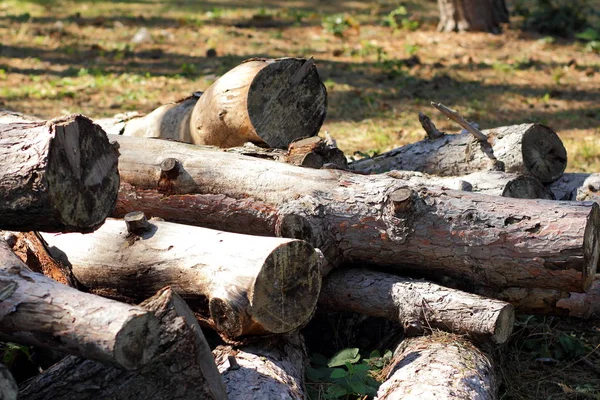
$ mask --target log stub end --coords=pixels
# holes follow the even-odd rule
[[[316,236],[310,223],[306,218],[297,214],[286,214],[278,218],[276,225],[276,236],[280,237],[303,240],[315,246],[315,242]]]
[[[218,297],[210,298],[209,305],[209,313],[217,331],[222,335],[224,335],[229,338],[237,338],[243,335],[246,327],[249,323],[250,318],[243,311],[237,310],[232,303],[225,298]]]
[[[597,202],[593,202],[589,216],[588,214],[584,235],[584,266],[582,272],[582,278],[583,290],[586,291],[590,289],[595,277],[600,259],[600,207]]]
[[[150,313],[139,313],[141,314],[131,316],[116,336],[114,352],[114,356],[119,365],[128,370],[136,369],[147,364],[154,359],[159,347],[159,342],[158,338],[160,329],[158,320]]]
[[[395,191],[390,194],[389,199],[392,209],[393,213],[396,215],[402,214],[406,212],[411,210],[413,206],[413,201],[412,197],[413,191],[408,188],[402,188]]]
[[[135,211],[127,213],[124,217],[124,220],[126,224],[129,233],[137,234],[141,234],[149,230],[151,225],[148,221],[144,213],[140,211]]]
[[[166,158],[161,162],[160,167],[162,172],[167,173],[174,171],[178,165],[179,161],[175,158],[169,157],[170,158]]]
[[[511,304],[507,304],[499,311],[498,315],[491,338],[494,343],[499,344],[506,343],[513,331],[514,324],[515,318],[515,313],[514,308]]]
[[[521,150],[525,167],[544,184],[550,183],[558,179],[564,173],[567,163],[567,152],[562,142],[556,133],[550,128],[540,124],[534,124],[524,134],[522,139]]]
[[[507,183],[504,188],[502,194],[503,197],[530,199],[543,199],[554,200],[554,197],[551,191],[546,187],[536,178],[530,175],[521,175]]]

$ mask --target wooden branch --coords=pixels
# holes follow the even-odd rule
[[[426,281],[404,278],[389,274],[361,269],[353,269],[343,270],[339,269],[333,272],[324,280],[318,305],[330,311],[350,311],[400,322],[408,333],[415,334],[434,328],[469,334],[480,339],[489,339],[495,343],[505,343],[513,330],[514,310],[510,304],[437,285]]]
[[[275,336],[255,341],[251,344],[239,346],[219,346],[213,351],[217,365],[226,385],[229,400],[253,400],[257,398],[272,399],[305,399],[304,376],[304,369],[308,361],[302,335],[294,334]]]
[[[278,238],[268,238],[235,234],[159,221],[148,222],[148,227],[132,236],[126,229],[123,221],[107,220],[105,224],[95,232],[87,235],[75,234],[41,234],[50,247],[50,254],[70,266],[74,277],[88,289],[102,293],[111,292],[134,299],[144,298],[162,286],[169,285],[183,297],[192,300],[205,299],[209,310],[201,310],[206,317],[210,317],[215,329],[227,338],[232,339],[248,335],[290,332],[308,321],[316,306],[321,284],[321,254],[304,241]]]
[[[408,170],[443,176],[459,176],[490,169],[489,159],[478,143],[474,143],[470,133],[447,135],[435,140],[428,139],[404,146],[372,158],[362,159],[349,164],[349,170],[362,173],[381,173],[393,170]],[[545,184],[552,182],[560,177],[566,168],[567,158],[566,151],[559,137],[548,127],[538,124],[524,124],[491,129],[484,131],[497,159],[504,163],[506,172],[533,175]]]
[[[125,183],[115,214],[122,215],[136,209],[164,219],[185,221],[223,230],[303,239],[322,250],[331,267],[343,262],[365,262],[417,271],[421,276],[445,274],[477,284],[498,287],[533,287],[572,291],[590,288],[600,255],[600,210],[597,204],[499,198],[472,193],[430,188],[412,189],[400,180],[384,176],[364,176],[336,170],[316,170],[207,150],[194,146],[155,140],[118,137],[121,148],[120,174]],[[182,166],[177,175],[168,179],[161,175],[160,165],[163,159],[176,156]],[[394,201],[396,191],[410,190],[404,201]],[[176,209],[186,205],[185,215]]]
[[[13,377],[8,368],[4,365],[0,363],[0,399],[5,400],[17,400],[18,394],[18,387]]]
[[[183,300],[169,288],[165,288],[140,305],[152,312],[160,322],[160,345],[159,352],[154,362],[134,371],[126,371],[93,361],[69,357],[54,365],[39,375],[26,382],[21,389],[21,398],[31,400],[51,399],[56,400],[120,400],[143,399],[153,400],[174,399],[189,400],[204,399],[211,400],[216,399],[223,400],[227,398],[226,391],[205,338],[192,312]]]
[[[428,116],[421,112],[419,112],[418,116],[421,125],[425,131],[429,139],[434,140],[442,137],[446,134],[438,130],[435,125]]]
[[[26,231],[33,230],[90,232],[97,228],[114,208],[119,184],[117,165],[118,153],[110,144],[103,130],[88,119],[80,115],[74,115],[45,122],[14,122],[0,126],[0,229]]]
[[[127,369],[136,369],[152,360],[158,346],[158,324],[155,318],[142,308],[121,303],[78,291],[39,274],[31,272],[11,250],[5,242],[0,239],[0,333],[1,339],[48,348],[107,363]]]
[[[431,102],[431,105],[437,109],[443,114],[450,119],[454,121],[474,136],[478,141],[482,142],[487,143],[488,139],[486,135],[470,123],[463,118],[457,111],[451,109],[440,103]],[[493,159],[495,159],[492,152],[488,156]]]
[[[439,333],[434,335],[405,339],[394,352],[391,370],[387,375],[387,380],[379,388],[376,399],[381,400],[401,399],[414,400],[421,399],[496,400],[499,384],[493,365],[488,357],[464,338],[456,335]]]

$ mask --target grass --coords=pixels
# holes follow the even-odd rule
[[[420,110],[428,114],[442,131],[455,132],[461,130],[430,107],[429,101],[440,101],[485,128],[528,122],[540,122],[556,129],[568,150],[570,171],[600,172],[600,59],[593,43],[520,31],[517,18],[501,35],[436,33],[437,11],[435,1],[372,1],[356,2],[305,0],[289,2],[262,0],[191,1],[125,0],[111,2],[95,0],[59,1],[46,0],[28,1],[6,0],[0,3],[0,107],[49,118],[68,113],[82,113],[96,119],[129,110],[148,112],[165,102],[177,100],[194,91],[206,89],[216,78],[245,59],[258,56],[314,56],[328,91],[329,108],[324,127],[349,156],[357,152],[376,154],[423,138],[417,115]],[[505,357],[503,399],[599,399],[598,377],[583,360],[560,361],[559,365],[540,365],[533,353],[522,344],[544,327],[546,336],[569,331],[559,320],[530,322],[517,332]],[[143,26],[150,33],[150,40],[136,44],[130,40]],[[588,358],[598,368],[599,364],[595,349]],[[592,350],[594,345],[586,336],[585,344]],[[599,341],[596,333],[586,335]]]

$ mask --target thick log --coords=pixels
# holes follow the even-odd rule
[[[143,399],[153,400],[174,399],[188,400],[205,399],[227,399],[224,386],[205,338],[192,312],[183,300],[169,288],[165,288],[140,305],[153,313],[160,322],[160,349],[155,361],[136,371],[127,371],[97,362],[72,357],[68,357],[27,382],[21,388],[21,400],[120,400]]]
[[[327,276],[324,281],[319,300],[319,305],[329,311],[350,311],[400,322],[408,332],[417,334],[432,328],[452,331],[471,335],[480,339],[488,339],[495,343],[505,343],[512,332],[514,320],[514,309],[510,304],[453,289],[443,287],[430,282],[406,278],[384,273],[362,269],[338,269]]]
[[[303,339],[298,333],[286,335],[281,335],[255,341],[250,344],[238,346],[218,346],[213,352],[217,366],[224,380],[229,400],[253,400],[257,398],[266,399],[305,399],[304,376],[305,367],[308,361]]]
[[[107,220],[105,224],[92,234],[41,234],[49,246],[50,254],[69,265],[76,280],[90,290],[102,293],[110,292],[136,299],[144,298],[166,284],[186,299],[204,299],[208,305],[208,311],[214,328],[227,338],[268,333],[284,333],[296,329],[309,319],[316,306],[321,285],[322,254],[306,242],[294,239],[270,238],[242,235],[159,221],[148,222],[148,227],[134,235],[128,232],[123,221]]]
[[[14,122],[0,126],[0,229],[27,231],[32,230],[90,232],[97,228],[112,211],[116,201],[119,182],[117,167],[118,153],[109,142],[103,130],[86,117],[78,114],[45,122]]]
[[[509,15],[505,0],[438,0],[438,4],[440,12],[440,21],[438,25],[438,31],[445,32],[460,31],[458,32],[471,31],[477,31],[495,33],[501,33],[501,23],[509,23]]]
[[[142,308],[121,303],[78,291],[37,273],[31,272],[10,249],[6,242],[0,239],[0,339],[43,347],[111,364],[126,369],[138,368],[152,359],[158,347],[158,324],[154,316]]]
[[[8,368],[4,365],[0,363],[0,399],[5,400],[17,400],[18,391],[18,387],[13,377]]]
[[[317,135],[325,117],[327,105],[327,94],[312,59],[283,58],[285,59],[250,59],[226,73],[211,85],[202,95],[193,110],[191,120],[193,128],[191,134],[193,143],[226,147],[242,146],[245,142],[266,143],[269,147],[286,148],[296,138]]]
[[[600,173],[595,173],[591,174],[587,173],[566,173],[548,187],[553,193],[556,199],[563,200],[594,201],[600,203]]]
[[[414,171],[402,171],[394,170],[387,173],[387,175],[397,179],[401,179],[412,185],[419,186],[437,186],[450,189],[470,191],[487,195],[529,199],[554,199],[552,192],[547,188],[536,178],[530,175],[521,175],[499,171],[489,171],[477,172],[458,177],[442,177],[429,175]]]
[[[480,148],[479,142],[468,132],[454,135],[445,135],[435,140],[427,139],[395,149],[372,158],[362,159],[349,164],[350,170],[363,173],[380,173],[392,170],[409,170],[444,176],[457,176],[490,169],[490,159]],[[506,172],[535,175],[542,183],[549,183],[559,178],[566,168],[567,158],[566,150],[557,134],[548,127],[538,124],[522,124],[491,129],[483,131],[487,136],[497,159],[504,163]]]
[[[580,291],[589,287],[597,268],[600,249],[600,210],[598,204],[515,199],[431,188],[411,189],[402,181],[382,175],[365,176],[337,170],[316,170],[220,152],[209,151],[195,146],[157,140],[123,137],[117,138],[121,146],[120,174],[124,182],[116,210],[116,216],[136,209],[169,220],[185,221],[228,231],[303,239],[322,250],[331,267],[343,262],[365,262],[415,270],[424,275],[446,274],[475,284],[499,287],[532,287],[571,291]],[[168,178],[159,167],[165,158],[178,158],[178,168]]]
[[[393,399],[420,400],[438,399],[443,400],[449,399],[456,400],[493,400],[497,398],[499,383],[492,364],[489,358],[471,343],[457,335],[439,333],[432,335],[405,339],[395,350],[391,368],[384,383],[379,388],[376,399],[381,400]]]

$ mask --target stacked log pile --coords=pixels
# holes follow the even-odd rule
[[[326,94],[312,59],[254,60],[231,70],[204,92],[158,109],[146,116],[100,121],[109,134],[84,116],[73,116],[46,122],[7,112],[0,115],[0,229],[6,230],[0,241],[0,339],[61,351],[69,356],[19,387],[22,399],[196,399],[305,398],[304,371],[308,356],[301,332],[315,312],[346,311],[397,321],[409,338],[400,343],[377,396],[381,399],[441,396],[445,398],[496,398],[499,382],[492,362],[474,342],[494,346],[509,340],[516,311],[590,318],[600,315],[600,284],[596,277],[600,254],[600,208],[596,201],[597,175],[565,174],[567,155],[557,134],[540,124],[517,125],[481,131],[441,104],[434,105],[468,131],[454,136],[439,132],[427,117],[420,115],[428,139],[378,156],[349,163],[330,137],[316,137],[326,112]],[[0,395],[15,399],[16,386],[8,370],[0,365]],[[216,332],[224,344],[211,350],[202,329]],[[450,333],[427,335],[439,329]]]

